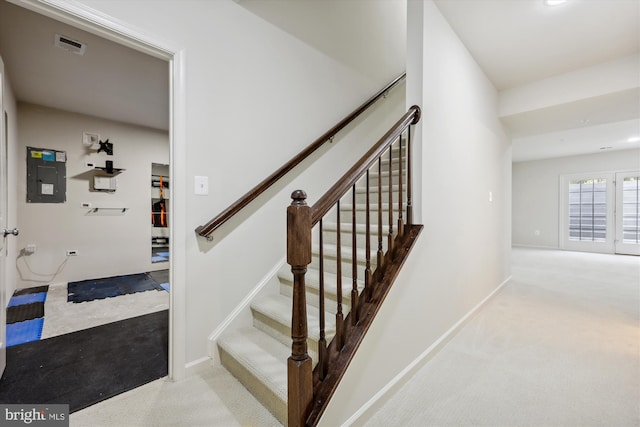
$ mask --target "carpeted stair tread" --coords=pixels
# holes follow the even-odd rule
[[[348,203],[341,203],[340,207],[341,211],[351,211],[354,204]],[[370,209],[372,216],[378,211],[378,202],[374,203],[370,203]],[[362,211],[362,212],[366,211],[366,203],[356,203],[356,211]],[[382,208],[383,212],[388,212],[388,206],[389,206],[388,202],[382,202]],[[393,210],[398,212],[397,200],[394,200],[393,205]],[[394,199],[398,196],[394,195]]]
[[[323,253],[325,257],[336,258],[338,252],[336,244],[323,243]],[[352,260],[353,251],[351,246],[346,246],[343,244],[341,248],[341,256],[343,262],[350,261]],[[360,263],[364,264],[365,257],[366,251],[364,248],[358,248],[357,246],[356,251],[357,258]],[[318,244],[314,243],[312,246],[312,254],[317,257],[319,254]],[[373,262],[375,259],[377,249],[371,248],[370,254],[370,258]]]
[[[337,231],[337,222],[323,222],[323,231]],[[342,233],[351,233],[352,227],[352,223],[342,222],[340,225]],[[362,223],[356,223],[356,233],[361,234],[366,233],[366,224]],[[378,227],[377,223],[370,223],[370,232],[373,237],[377,237],[377,233]],[[383,232],[383,238],[386,238],[389,228],[388,224],[382,226]]]
[[[271,295],[256,300],[251,305],[252,310],[259,313],[277,323],[286,329],[290,335],[292,303],[291,298],[281,295]],[[319,317],[318,310],[308,308],[307,313],[308,335],[311,340],[318,341],[319,337]],[[327,312],[325,316],[325,333],[328,341],[335,333],[335,316]]]
[[[324,273],[325,283],[325,297],[335,299],[337,294],[337,277],[334,273],[326,272]],[[319,270],[309,267],[305,276],[305,284],[308,290],[312,290],[317,294],[319,290]],[[289,266],[285,264],[278,272],[278,277],[281,283],[291,287],[293,284],[293,277]],[[342,292],[343,300],[349,301],[352,287],[352,281],[350,277],[342,276]],[[357,281],[359,291],[364,288],[364,279],[358,279]]]
[[[372,203],[377,200],[378,186],[370,184],[369,188],[370,196],[370,202]],[[356,194],[366,194],[366,185],[361,186],[356,186]],[[391,188],[395,195],[399,192],[399,184],[395,184]],[[386,183],[385,185],[382,185],[382,193],[388,193],[389,187]],[[407,184],[403,183],[403,191],[406,191],[406,185]]]
[[[287,360],[291,353],[291,349],[264,333],[253,327],[245,327],[223,336],[217,342],[222,363],[252,394],[286,426],[287,386]]]

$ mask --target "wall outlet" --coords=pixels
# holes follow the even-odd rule
[[[36,253],[37,248],[36,244],[27,244],[24,250],[24,251],[26,255],[30,255]]]
[[[66,255],[69,256],[77,256],[78,254],[78,250],[67,250]]]

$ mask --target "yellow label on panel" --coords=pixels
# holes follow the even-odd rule
[[[32,158],[42,158],[42,152],[38,151],[32,151],[31,154]]]

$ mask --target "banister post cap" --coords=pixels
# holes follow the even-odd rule
[[[305,199],[306,201],[307,196],[306,192],[302,190],[296,190],[292,192],[291,197],[293,200],[292,204],[305,204]]]

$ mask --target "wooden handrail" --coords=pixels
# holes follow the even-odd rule
[[[326,132],[293,158],[245,194],[214,218],[205,224],[197,227],[195,231],[198,235],[205,237],[209,240],[212,240],[212,233],[223,224],[235,215],[294,168],[348,125],[397,85],[406,77],[406,73],[403,73],[382,89],[351,113]]]
[[[312,225],[314,225],[335,205],[336,201],[346,193],[364,174],[383,153],[396,138],[411,124],[417,123],[420,119],[421,111],[419,107],[414,104],[401,119],[397,121],[389,131],[332,187],[312,206]]]

